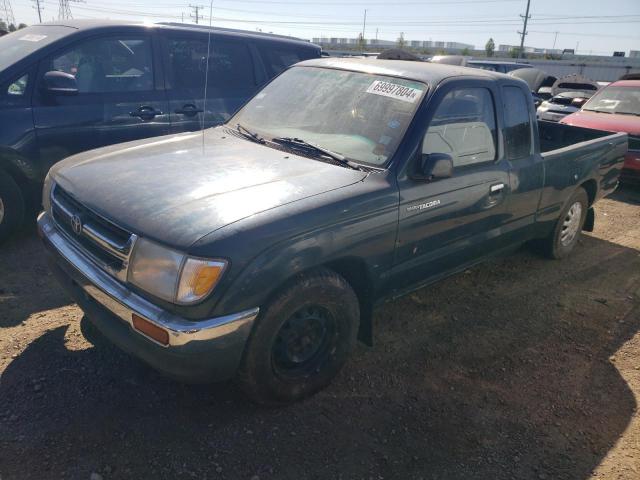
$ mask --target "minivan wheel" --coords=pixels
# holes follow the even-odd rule
[[[305,398],[327,386],[343,366],[356,341],[360,316],[358,299],[354,291],[343,277],[327,269],[322,268],[297,276],[276,295],[262,311],[247,344],[237,378],[241,388],[255,402],[268,405],[282,405]]]
[[[572,252],[579,240],[585,220],[589,206],[587,194],[584,189],[579,188],[571,197],[562,212],[553,230],[549,236],[543,243],[544,252],[549,258],[558,259],[566,257]]]
[[[12,234],[21,226],[24,215],[25,205],[21,190],[12,177],[5,173],[0,171],[0,242],[6,239]]]

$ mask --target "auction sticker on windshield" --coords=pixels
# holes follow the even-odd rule
[[[38,42],[46,38],[48,36],[44,35],[27,34],[20,37],[19,36],[18,40],[25,41],[34,42]]]
[[[420,97],[423,91],[423,90],[410,87],[386,81],[375,80],[367,89],[366,92],[369,93],[388,97],[411,103],[415,103]]]

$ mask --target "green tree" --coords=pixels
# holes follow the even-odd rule
[[[27,27],[28,25],[24,23],[20,23],[18,26],[18,29],[22,29]]]
[[[406,41],[404,38],[404,32],[401,32],[400,35],[397,40],[397,44],[398,48],[403,49],[406,45]]]
[[[364,50],[366,43],[366,41],[363,36],[362,33],[359,33],[357,43],[360,50]]]
[[[489,57],[493,57],[495,50],[495,43],[492,37],[487,42],[485,46],[486,56]]]
[[[13,32],[17,30],[16,26],[12,23],[10,24],[9,24],[8,28],[9,32]]]
[[[519,56],[519,48],[511,48],[509,52],[510,57],[514,58],[518,58]]]
[[[470,49],[465,47],[461,52],[461,55],[465,56],[469,56],[471,54]]]

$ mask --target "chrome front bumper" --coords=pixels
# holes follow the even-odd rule
[[[259,312],[256,308],[225,316],[196,321],[187,320],[164,310],[135,293],[101,269],[70,240],[66,233],[62,232],[48,214],[43,212],[38,218],[38,230],[60,270],[70,281],[67,290],[88,315],[102,333],[124,349],[146,361],[159,369],[178,377],[183,377],[166,363],[178,357],[190,356],[189,364],[198,363],[197,355],[203,355],[202,362],[210,362],[221,355],[229,354],[236,359],[231,364],[238,363],[253,323]],[[169,333],[169,344],[165,346],[133,328],[132,315],[136,313]],[[121,335],[109,335],[116,325],[111,325],[119,320],[128,326],[128,336],[140,338],[126,339]],[[229,358],[225,358],[223,363],[229,363]],[[168,352],[164,359],[162,351]],[[96,321],[96,316],[101,316],[100,321]]]

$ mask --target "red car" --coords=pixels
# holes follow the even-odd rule
[[[561,123],[582,127],[603,130],[629,133],[629,150],[626,156],[621,178],[622,181],[631,181],[640,182],[640,80],[620,80],[609,85],[595,94],[592,98],[588,100],[580,111],[567,116],[561,120]]]

